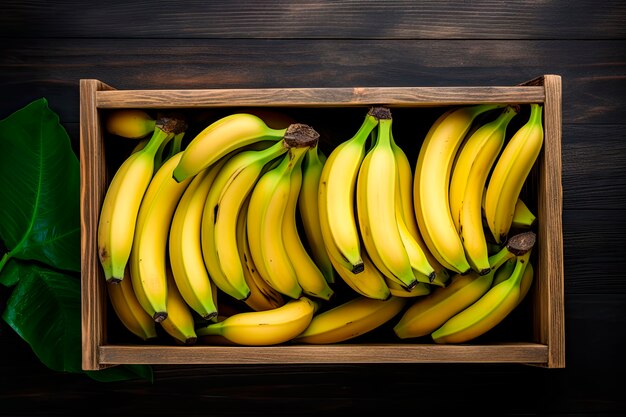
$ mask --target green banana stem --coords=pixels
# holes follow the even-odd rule
[[[185,133],[185,131],[178,133],[174,135],[173,141],[170,153],[170,157],[180,152],[182,148],[182,141],[184,137]]]
[[[5,265],[9,260],[12,257],[11,252],[6,252],[0,260],[0,271],[2,271],[2,270]]]

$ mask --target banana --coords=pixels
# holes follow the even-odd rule
[[[448,286],[435,289],[431,294],[417,300],[407,308],[394,328],[395,334],[402,339],[413,338],[427,335],[434,331],[453,316],[474,303],[490,289],[495,275],[499,268],[508,261],[530,251],[535,243],[535,233],[529,232],[512,237],[505,247],[489,258],[490,272],[484,275],[480,275],[474,271],[467,274],[455,274],[451,279]]]
[[[107,132],[128,139],[141,139],[154,132],[157,121],[149,115],[146,111],[138,109],[115,109],[108,114],[105,120],[105,128]]]
[[[240,262],[242,263],[245,280],[250,290],[250,294],[243,302],[254,311],[261,311],[273,309],[284,305],[286,301],[282,294],[277,291],[267,283],[259,273],[252,259],[247,236],[247,212],[250,198],[249,194],[239,213],[237,221],[237,247],[239,252]]]
[[[146,312],[152,316],[155,321],[160,322],[167,317],[167,278],[166,267],[168,239],[172,219],[177,205],[191,178],[179,183],[172,179],[172,171],[182,156],[182,152],[167,160],[154,175],[146,191],[138,212],[134,238],[130,258],[130,272],[135,292],[138,300]]]
[[[162,143],[170,137],[175,126],[167,121],[160,119],[156,125],[152,136],[149,141],[144,147],[130,155],[117,170],[107,189],[100,212],[97,234],[99,259],[107,281],[119,281],[123,279],[134,239],[134,234],[139,208],[143,197],[155,171],[155,154]]]
[[[501,114],[494,120],[483,125],[464,141],[460,149],[452,171],[449,194],[449,203],[453,221],[461,238],[466,257],[472,269],[482,275],[489,273],[488,252],[482,219],[482,207],[483,195],[488,176],[505,141],[507,128],[510,122],[519,110],[517,106],[507,106]]]
[[[534,267],[530,261],[527,266],[521,281],[520,286],[520,295],[518,300],[518,304],[524,299],[529,291],[533,281],[534,277]],[[494,277],[492,287],[511,277],[511,276],[516,264],[516,259],[514,258],[505,263],[499,270]]]
[[[326,158],[319,148],[317,144],[308,150],[302,163],[302,181],[301,190],[298,199],[298,210],[306,240],[311,256],[329,284],[333,284],[336,278],[336,274],[327,252],[321,230],[318,199],[320,194],[318,193],[321,174]]]
[[[238,216],[247,197],[252,191],[261,175],[269,163],[287,152],[288,148],[284,140],[280,140],[268,148],[243,150],[234,155],[223,167],[218,174],[207,196],[202,217],[202,229],[201,238],[204,257],[207,268],[212,279],[221,290],[237,300],[244,300],[249,296],[250,290],[244,275],[244,267],[240,260],[240,251],[237,238],[237,222]]]
[[[298,202],[303,182],[302,161],[313,147],[317,145],[317,141],[315,144],[305,149],[302,156],[294,161],[294,166],[291,172],[290,183],[290,187],[287,204],[282,225],[282,237],[299,284],[302,289],[303,294],[313,298],[328,301],[332,298],[334,292],[321,270],[317,265],[305,247],[298,228],[296,218],[298,210]]]
[[[166,271],[167,283],[167,316],[164,320],[160,322],[161,327],[175,340],[177,344],[186,345],[192,345],[196,343],[197,337],[195,330],[194,318],[189,306],[187,305],[177,287],[170,267],[168,266]]]
[[[422,144],[418,155],[414,177],[414,207],[419,229],[424,241],[432,254],[447,269],[460,273],[467,273],[471,268],[466,258],[464,248],[451,216],[449,205],[449,188],[452,166],[461,143],[476,117],[486,112],[504,106],[499,104],[482,104],[451,109],[442,114],[430,128]]]
[[[215,292],[213,283],[204,262],[201,243],[201,226],[202,216],[207,196],[216,177],[229,157],[225,156],[210,167],[199,173],[190,181],[177,206],[172,219],[168,241],[168,252],[173,275],[177,287],[186,303],[203,318],[209,320],[215,317],[218,312],[218,307],[214,300]]]
[[[284,135],[287,129],[273,129],[267,126],[263,120],[257,116],[247,113],[236,113],[221,118],[204,129],[189,142],[184,151],[178,166],[174,169],[173,176],[175,180],[179,182],[196,174],[230,152],[252,143],[265,140],[279,141]]]
[[[512,223],[516,204],[523,186],[542,149],[544,135],[542,123],[542,105],[533,103],[528,121],[519,129],[514,134],[505,146],[497,160],[487,186],[484,205],[484,215],[490,231],[497,243],[505,241]]]
[[[520,299],[520,285],[525,274],[532,250],[517,257],[516,266],[510,277],[490,289],[482,296],[466,308],[453,316],[431,334],[433,340],[438,344],[463,343],[474,339],[484,334],[501,322],[515,309]]]
[[[282,232],[283,223],[290,191],[290,177],[296,161],[303,156],[306,151],[306,147],[289,148],[287,155],[283,156],[279,165],[265,172],[258,181],[252,192],[248,208],[247,227],[248,240],[252,258],[259,272],[269,285],[282,294],[295,299],[299,298],[302,293],[302,289],[297,279],[296,273],[291,262],[289,253],[286,247]]]
[[[335,256],[340,255],[334,260],[356,274],[363,270],[363,262],[357,221],[354,207],[355,191],[359,169],[366,152],[366,142],[371,132],[378,124],[378,114],[382,110],[383,114],[388,110],[374,107],[369,110],[359,129],[353,137],[341,143],[330,152],[323,168],[319,184],[319,203],[320,221],[328,223],[326,230],[330,233],[324,236],[324,241],[326,246],[332,245],[338,249],[330,253]]]
[[[535,224],[537,219],[535,215],[521,198],[518,198],[515,207],[511,227],[517,229],[527,229],[533,227]]]
[[[392,296],[387,300],[377,300],[362,296],[356,297],[337,306],[315,315],[306,329],[293,340],[297,342],[311,344],[330,344],[344,342],[355,338],[378,328],[393,319],[403,309],[407,302],[406,298]]]
[[[420,282],[409,291],[405,288],[395,281],[389,278],[385,277],[386,283],[389,288],[390,292],[392,296],[408,298],[416,297],[431,294],[431,285],[421,282]]]
[[[271,310],[246,312],[235,314],[213,324],[197,329],[198,337],[213,336],[220,336],[235,344],[247,346],[265,346],[276,345],[288,342],[303,332],[309,325],[318,306],[315,302],[305,296],[290,300],[282,306]]]
[[[107,290],[111,304],[116,315],[127,329],[135,335],[145,341],[157,337],[155,322],[144,310],[138,302],[133,289],[131,280],[128,276],[129,272],[126,267],[126,275],[120,283],[107,282]]]

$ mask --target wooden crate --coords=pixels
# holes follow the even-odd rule
[[[92,370],[120,364],[247,364],[380,363],[520,363],[552,368],[565,367],[564,322],[564,286],[562,232],[561,144],[561,78],[557,75],[545,75],[516,86],[351,88],[219,89],[175,90],[117,90],[98,80],[80,80],[81,111],[80,120],[82,279],[82,368]],[[340,110],[386,104],[392,109],[420,109],[478,103],[543,103],[545,137],[543,150],[531,176],[537,214],[539,218],[536,275],[529,297],[529,341],[501,341],[485,344],[442,345],[394,340],[372,343],[346,343],[334,345],[286,345],[265,347],[148,345],[110,342],[107,330],[107,297],[104,277],[97,256],[97,221],[108,181],[102,115],[107,109],[124,108],[167,109],[233,109],[243,107]]]

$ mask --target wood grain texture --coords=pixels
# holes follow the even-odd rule
[[[363,0],[331,1],[309,0],[262,2],[248,0],[224,2],[186,1],[175,7],[168,1],[128,1],[118,0],[93,5],[84,13],[75,13],[84,4],[77,0],[60,2],[5,0],[0,18],[0,36],[7,37],[138,38],[239,38],[258,39],[279,38],[333,39],[340,38],[373,39],[610,39],[626,37],[626,6],[620,0],[582,0],[573,5],[566,1],[543,2],[534,0],[506,1],[484,0],[464,2],[430,0],[417,2],[404,0],[383,1]]]
[[[15,106],[24,105],[33,99],[45,96],[66,122],[78,122],[78,79],[96,78],[122,89],[276,88],[413,87],[477,86],[512,86],[542,74],[560,74],[563,82],[563,123],[568,124],[622,124],[626,98],[626,40],[600,41],[574,40],[570,41],[434,40],[415,42],[402,40],[391,42],[376,40],[290,40],[116,39],[59,39],[39,38],[14,40],[4,45],[0,60],[0,87],[7,96],[14,97],[12,101],[0,101],[0,117],[8,115]]]

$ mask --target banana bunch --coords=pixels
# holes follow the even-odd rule
[[[182,116],[159,116],[154,120],[141,111],[114,112],[107,120],[108,132],[138,141],[136,147],[118,169],[105,194],[98,226],[98,249],[111,304],[122,325],[143,341],[167,334],[176,344],[215,343],[251,346],[342,343],[378,329],[402,340],[430,336],[435,343],[460,343],[474,339],[500,323],[528,293],[534,272],[531,257],[537,220],[521,191],[542,147],[541,105],[531,103],[529,121],[511,135],[507,129],[522,112],[521,105],[481,104],[450,109],[438,118],[419,147],[414,166],[394,135],[394,119],[388,106],[370,107],[354,135],[325,153],[319,145],[320,136],[312,127],[284,118],[273,124],[251,112],[232,113],[213,122],[184,145],[187,124]]]

